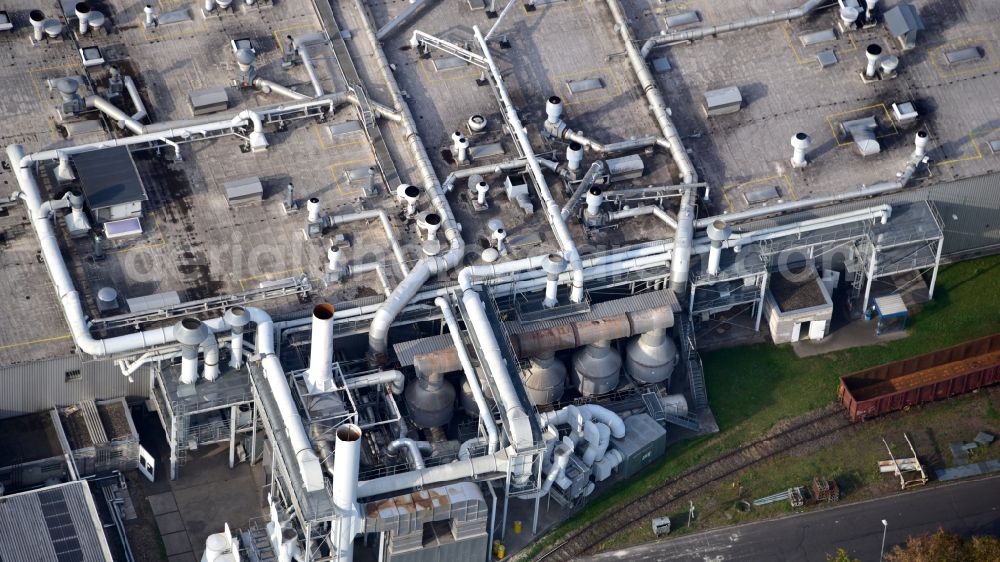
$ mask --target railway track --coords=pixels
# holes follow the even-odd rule
[[[568,562],[589,553],[601,543],[626,530],[635,524],[661,513],[664,508],[674,502],[760,462],[826,435],[837,432],[852,424],[838,405],[829,407],[811,416],[806,417],[785,428],[780,429],[709,461],[690,468],[681,474],[665,481],[649,493],[620,507],[613,513],[573,532],[557,544],[537,556],[534,560],[550,562]]]

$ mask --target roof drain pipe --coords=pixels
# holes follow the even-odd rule
[[[420,260],[397,286],[376,313],[369,328],[369,355],[372,362],[378,364],[384,362],[388,346],[388,331],[397,316],[408,304],[432,275],[445,272],[457,266],[464,254],[465,242],[432,165],[409,108],[403,98],[384,52],[374,31],[364,0],[356,0],[355,4],[361,16],[362,26],[373,49],[373,55],[385,82],[415,164],[433,205],[442,219],[442,228],[451,248],[442,256],[429,256]]]
[[[359,426],[352,424],[346,424],[337,428],[334,462],[335,473],[332,489],[332,499],[339,515],[331,523],[331,542],[333,546],[333,560],[353,561],[353,548],[355,536],[364,530],[364,520],[358,501],[358,481],[362,432]]]
[[[678,42],[692,41],[710,36],[716,36],[720,34],[755,27],[767,24],[793,20],[804,16],[825,3],[830,4],[829,0],[808,0],[798,8],[776,11],[764,16],[758,16],[716,26],[692,29],[660,35],[649,39],[642,45],[641,54],[644,59],[654,48]]]
[[[571,302],[578,303],[584,301],[584,274],[580,255],[567,225],[562,216],[560,206],[554,201],[524,127],[510,98],[500,72],[493,59],[488,46],[478,27],[473,25],[473,30],[483,52],[487,65],[496,87],[512,133],[519,144],[528,164],[528,169],[532,176],[539,196],[545,206],[547,217],[562,250],[573,271],[573,281],[570,297]]]
[[[487,431],[488,451],[491,454],[495,453],[499,447],[499,437],[498,430],[489,405],[482,390],[481,384],[461,335],[461,330],[448,300],[442,297],[437,297],[434,302],[441,310],[450,334],[463,371],[472,393],[475,402],[479,410],[479,417],[485,426]]]
[[[426,468],[422,454],[431,454],[431,445],[426,441],[417,441],[407,438],[399,438],[389,443],[386,450],[389,455],[395,456],[402,451],[406,451],[415,470],[420,470]]]
[[[335,389],[332,372],[333,352],[333,326],[334,306],[328,303],[323,303],[314,307],[312,314],[312,332],[310,350],[310,361],[306,381],[310,392],[327,392]]]

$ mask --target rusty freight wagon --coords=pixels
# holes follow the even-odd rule
[[[839,391],[839,396],[852,421],[859,421],[915,405],[947,398],[1000,382],[1000,334],[995,334],[934,352],[878,366],[841,377]]]

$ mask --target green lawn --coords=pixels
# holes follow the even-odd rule
[[[708,353],[703,356],[709,399],[720,428],[719,434],[682,443],[668,449],[664,460],[633,480],[609,490],[561,526],[514,559],[528,559],[540,551],[543,546],[555,543],[573,529],[656,487],[661,482],[698,463],[708,460],[768,430],[780,420],[800,415],[835,400],[839,376],[861,369],[927,352],[1000,331],[1000,255],[951,265],[941,269],[934,300],[910,319],[910,336],[902,340],[802,359],[796,357],[790,346],[757,345]]]

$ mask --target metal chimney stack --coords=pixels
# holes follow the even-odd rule
[[[243,355],[244,327],[250,323],[250,317],[244,308],[236,306],[227,310],[224,315],[224,320],[231,329],[232,338],[231,341],[231,355],[230,364],[233,369],[240,369],[242,365]]]
[[[582,145],[576,142],[571,142],[567,147],[566,156],[569,170],[574,171],[574,172],[580,170],[583,160],[583,149]]]
[[[45,18],[44,13],[40,10],[31,10],[29,14],[29,20],[33,29],[33,37],[34,41],[39,42],[43,40],[44,36],[44,26]]]
[[[547,121],[554,126],[562,122],[561,116],[563,111],[563,104],[561,98],[557,96],[550,96],[546,103],[546,109]]]
[[[153,7],[149,4],[146,4],[143,10],[145,21],[145,25],[148,29],[148,27],[156,27],[157,23]]]
[[[719,273],[723,242],[731,236],[732,232],[731,228],[724,220],[716,220],[706,228],[706,232],[711,242],[708,261],[708,274],[714,276]]]
[[[875,72],[883,50],[881,46],[877,44],[869,44],[866,49],[865,53],[867,61],[867,66],[865,72],[865,77],[872,80],[876,76]]]
[[[311,392],[322,391],[330,391],[333,387],[332,367],[333,355],[333,320],[335,309],[333,305],[328,303],[324,303],[314,307],[312,317],[312,336],[310,350],[310,362],[307,375],[307,384]]]
[[[596,186],[589,189],[586,195],[586,213],[588,217],[595,217],[600,213],[600,208],[604,201],[604,197],[602,189]]]
[[[78,33],[82,35],[86,34],[89,29],[88,20],[91,10],[90,6],[85,2],[80,2],[75,5],[75,14],[78,19]]]
[[[811,139],[809,135],[803,132],[798,132],[791,139],[791,145],[794,149],[791,163],[794,168],[803,168],[807,166],[808,162],[806,158],[806,151],[811,145]]]
[[[489,189],[488,184],[484,181],[480,181],[476,186],[477,197],[477,201],[480,206],[484,206],[486,203],[486,196]]]
[[[548,256],[547,260],[543,262],[542,268],[546,273],[546,280],[545,297],[543,301],[543,307],[548,308],[555,307],[558,303],[557,293],[558,291],[558,279],[560,274],[565,271],[567,264],[566,260],[559,254],[553,253]]]
[[[334,461],[334,478],[332,488],[332,499],[339,512],[349,515],[339,517],[332,525],[332,541],[335,546],[334,558],[340,560],[353,560],[353,539],[362,529],[363,523],[357,501],[357,486],[359,471],[362,431],[358,425],[346,424],[338,428],[336,434]]]
[[[198,378],[198,347],[210,334],[208,327],[195,317],[184,318],[174,325],[174,337],[181,346],[181,369],[180,384],[194,384]]]
[[[878,0],[866,0],[866,21],[871,23],[874,14],[874,10],[878,4]]]
[[[397,188],[396,193],[397,197],[403,200],[407,204],[406,216],[410,217],[414,215],[416,211],[416,204],[420,194],[420,190],[417,186],[406,184],[402,184]]]
[[[61,182],[69,182],[75,180],[75,175],[72,168],[69,155],[62,151],[57,151],[59,162],[56,172],[57,179]]]
[[[500,255],[503,256],[507,255],[508,251],[505,240],[506,240],[507,236],[506,230],[503,228],[498,228],[493,231],[492,236],[496,246],[496,248]]]
[[[320,213],[320,200],[316,197],[312,197],[307,201],[308,223],[313,224],[317,223],[321,220]]]
[[[926,148],[929,142],[929,134],[925,131],[922,130],[917,132],[914,139],[915,147],[914,151],[910,157],[912,161],[919,161],[923,159],[926,153]]]

